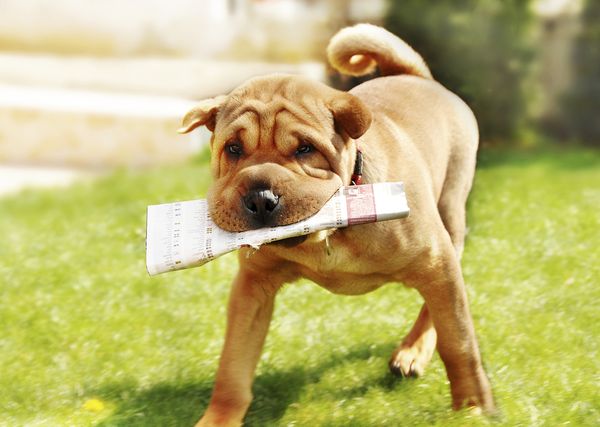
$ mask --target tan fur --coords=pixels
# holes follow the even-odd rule
[[[421,56],[402,40],[382,28],[367,24],[360,24],[340,30],[332,39],[327,49],[328,59],[332,66],[342,73],[357,76],[365,75],[374,71],[377,66],[383,75],[409,74],[432,79],[430,71]]]
[[[349,185],[358,145],[364,153],[364,182],[404,181],[411,213],[407,219],[363,225],[313,234],[305,242],[292,247],[270,244],[255,252],[240,250],[240,268],[230,296],[227,333],[211,401],[199,425],[240,425],[251,399],[251,384],[269,324],[275,295],[283,284],[304,277],[337,294],[362,294],[394,280],[417,289],[426,302],[414,326],[390,359],[391,370],[402,375],[421,375],[436,346],[445,364],[452,391],[453,409],[472,405],[491,412],[494,407],[489,384],[482,367],[459,264],[465,233],[465,204],[473,178],[478,137],[476,122],[470,110],[461,100],[433,80],[421,57],[403,42],[381,28],[364,24],[340,31],[327,50],[333,64],[348,72],[348,63],[363,64],[352,69],[355,74],[367,72],[373,59],[387,72],[408,73],[371,80],[346,93],[294,76],[269,76],[251,80],[225,97],[210,101],[186,115],[183,132],[203,124],[214,126],[212,168],[215,180],[208,199],[214,219],[223,228],[238,231],[252,226],[240,200],[255,185],[271,189],[282,201],[275,223],[288,224],[309,216],[325,202],[340,185]],[[303,157],[294,151],[308,140],[317,151]],[[227,155],[230,143],[244,148],[242,156]],[[324,245],[328,234],[329,250]]]

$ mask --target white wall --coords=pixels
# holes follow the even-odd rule
[[[76,42],[77,37],[87,40],[97,39],[99,43],[110,44],[115,54],[132,54],[144,50],[150,44],[162,50],[206,56],[214,54],[226,48],[236,31],[236,26],[232,25],[234,17],[228,12],[228,2],[224,0],[18,0],[0,0],[0,39],[31,44],[42,44],[62,39],[66,45]]]

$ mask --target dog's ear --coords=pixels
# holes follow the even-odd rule
[[[329,108],[333,113],[335,125],[345,131],[351,138],[356,139],[363,135],[367,131],[371,124],[372,120],[372,113],[364,103],[356,97],[346,92],[339,92],[332,98],[328,104]]]
[[[182,125],[177,132],[183,134],[191,131],[200,126],[205,125],[211,132],[214,131],[215,125],[215,118],[220,106],[225,102],[226,96],[216,96],[218,97],[207,99],[202,101],[185,115],[182,121]]]

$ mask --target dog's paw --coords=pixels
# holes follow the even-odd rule
[[[406,347],[404,348],[400,347],[393,354],[389,362],[389,370],[395,375],[399,377],[416,377],[421,376],[424,372],[425,367],[429,360],[427,360],[413,347]]]
[[[195,427],[240,427],[242,424],[243,412],[240,416],[232,417],[217,413],[208,410],[202,417],[195,425]]]
[[[201,419],[195,424],[195,427],[238,427],[242,424],[241,423],[236,421],[230,422],[224,420],[219,422],[213,419],[211,419],[205,416]]]
[[[435,336],[431,337],[424,337],[411,345],[404,343],[399,346],[394,352],[389,362],[390,371],[395,375],[401,377],[417,377],[423,375],[425,368],[431,359],[435,348]]]

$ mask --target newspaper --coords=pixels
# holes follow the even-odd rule
[[[258,248],[263,245],[274,241],[307,234],[326,229],[337,228],[406,217],[409,213],[403,182],[370,184],[342,187],[334,195],[316,214],[302,221],[289,225],[263,228],[241,232],[228,232],[215,225],[210,216],[206,200],[195,200],[148,206],[147,217],[146,260],[148,274],[153,275],[165,272],[200,266],[224,254],[246,246]]]

